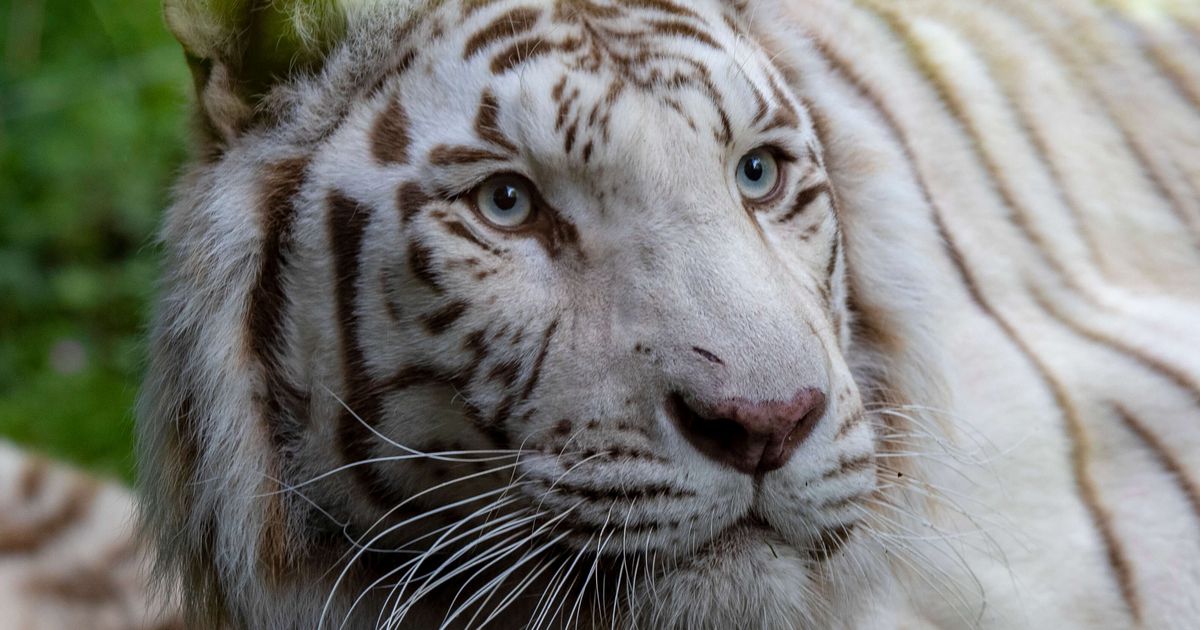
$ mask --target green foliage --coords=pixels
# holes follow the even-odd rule
[[[144,329],[159,255],[153,237],[172,179],[184,157],[187,103],[190,81],[182,53],[163,25],[158,0],[0,0],[0,436],[102,471],[130,478],[132,474],[132,408],[144,363]]]

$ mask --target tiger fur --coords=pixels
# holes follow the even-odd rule
[[[133,495],[115,482],[98,480],[0,441],[0,627],[24,630],[60,630],[64,628],[87,628],[97,630],[165,630],[183,627],[179,616],[153,593],[145,553],[134,534],[135,504]]]
[[[1190,628],[1200,623],[1200,68],[1200,5],[1192,1],[984,0],[674,0],[242,1],[166,0],[166,14],[195,71],[200,142],[163,228],[165,271],[139,419],[145,516],[165,583],[181,580],[186,618],[196,627],[283,628],[339,627],[960,628]],[[744,409],[799,409],[817,420],[767,471],[728,458]],[[778,160],[778,190],[752,204],[739,186],[742,159],[761,148]],[[479,207],[497,172],[519,183],[495,190],[529,199],[527,221],[501,227]]]

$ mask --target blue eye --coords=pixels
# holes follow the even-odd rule
[[[736,180],[739,190],[744,197],[750,200],[762,200],[769,196],[776,190],[780,176],[778,163],[771,150],[760,148],[752,151],[743,156],[739,162],[736,173]]]
[[[519,177],[511,175],[500,175],[487,180],[476,192],[476,205],[483,218],[499,227],[512,228],[519,226],[529,218],[532,212],[532,192],[528,183]]]

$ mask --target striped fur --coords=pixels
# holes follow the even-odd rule
[[[183,628],[180,618],[160,605],[151,593],[147,563],[133,534],[134,502],[129,492],[115,483],[100,481],[22,451],[9,444],[0,443],[0,610],[4,611],[2,627],[35,630],[80,627],[117,630]]]
[[[255,29],[193,3],[168,2],[173,26],[195,60],[204,136],[200,156],[181,183],[163,235],[168,257],[140,423],[147,525],[156,533],[162,575],[184,580],[188,620],[203,627],[447,626],[1189,628],[1200,622],[1200,263],[1200,9],[1193,2],[888,0],[631,0],[321,3],[320,23],[338,28],[304,37],[304,61],[251,92]],[[679,434],[671,399],[782,401],[809,387],[825,393],[824,415],[786,467],[755,479],[705,458]],[[518,228],[499,228],[484,219],[473,191],[497,172],[532,181],[534,212]],[[742,200],[731,177],[741,155],[766,144],[783,157],[784,187],[761,203]]]

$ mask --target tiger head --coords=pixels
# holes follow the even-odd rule
[[[189,53],[199,91],[201,150],[166,221],[167,270],[140,422],[149,522],[159,532],[166,569],[182,576],[194,617],[251,627],[328,624],[565,624],[576,620],[661,627],[784,627],[855,623],[881,600],[886,569],[869,521],[880,491],[880,439],[864,403],[865,376],[850,367],[869,353],[847,301],[854,285],[838,199],[812,112],[755,31],[766,18],[735,3],[642,1],[387,3],[207,3],[168,0],[167,19]]]

